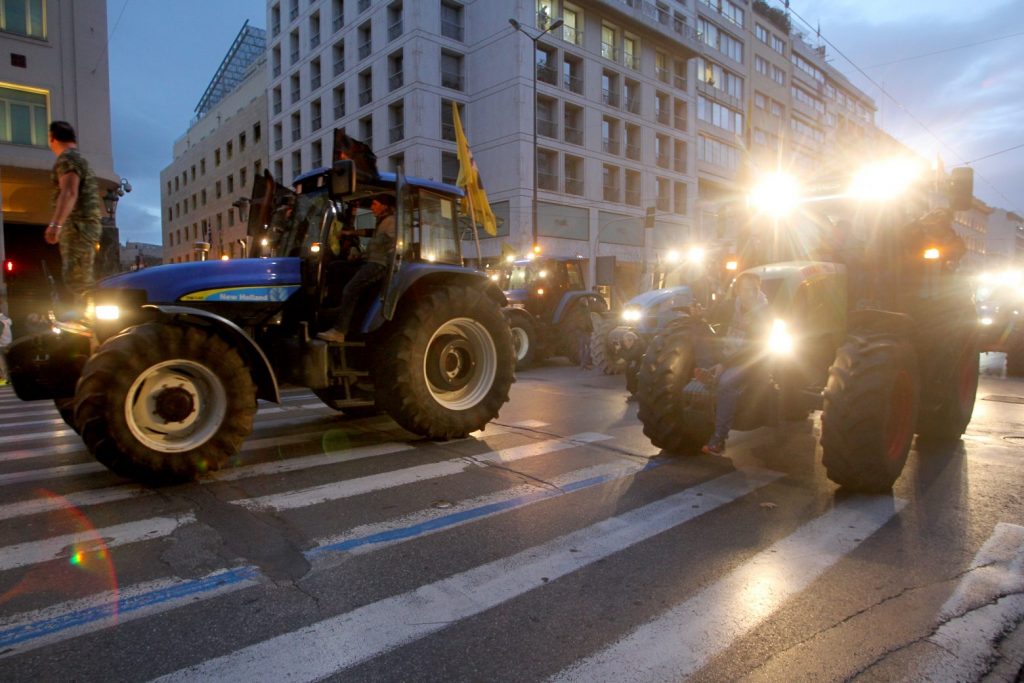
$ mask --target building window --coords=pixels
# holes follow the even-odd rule
[[[665,53],[659,50],[655,54],[655,73],[658,80],[664,83],[670,83],[669,58]]]
[[[673,168],[677,173],[687,173],[687,155],[686,142],[678,139],[674,141]]]
[[[318,140],[312,143],[311,148],[311,168],[319,168],[323,166],[322,142]]]
[[[611,117],[606,116],[602,118],[602,149],[605,153],[617,155],[620,153],[619,136],[619,120]]]
[[[565,53],[563,58],[562,83],[563,87],[574,93],[583,94],[583,62],[579,57]]]
[[[309,33],[310,31],[309,43],[310,49],[314,49],[320,45],[320,12],[314,12],[309,19]]]
[[[371,54],[372,48],[372,42],[371,23],[368,21],[359,27],[358,32],[358,59],[362,60],[366,58]]]
[[[463,41],[463,10],[462,5],[453,2],[443,1],[441,4],[441,36],[459,41]]]
[[[46,38],[46,30],[43,0],[5,0],[0,3],[0,30],[13,33],[41,39]]]
[[[226,179],[226,191],[230,194],[234,192],[234,178],[233,174],[229,174]],[[204,204],[205,202],[205,190],[204,192]]]
[[[564,134],[565,141],[571,144],[582,146],[584,144],[583,125],[583,108],[566,102],[564,106],[563,116]]]
[[[398,154],[390,155],[389,161],[390,161],[391,170],[396,173],[405,166],[405,159],[404,154],[400,153]]]
[[[333,92],[333,111],[335,121],[342,119],[346,115],[345,92],[344,84],[335,88]]]
[[[640,114],[640,83],[625,78],[623,86],[623,105],[626,110],[631,113],[636,114]]]
[[[298,17],[299,11],[298,0],[289,0],[290,4],[289,15],[289,20],[294,21]]]
[[[458,158],[456,154],[447,152],[442,152],[441,157],[441,175],[443,183],[454,184],[458,177],[460,166]]]
[[[564,156],[565,193],[580,196],[584,195],[584,179],[583,174],[584,164],[582,158],[568,155]]]
[[[557,106],[557,100],[544,96],[538,96],[537,105],[537,118],[536,122],[538,135],[558,139]]]
[[[398,38],[403,33],[402,13],[403,7],[400,1],[391,4],[388,8],[387,14],[388,28],[388,42],[392,41]]]
[[[399,50],[388,57],[388,71],[389,91],[393,91],[401,87],[404,83],[403,66],[404,68],[404,59],[402,50]]]
[[[297,111],[291,114],[291,142],[297,142],[301,137],[301,118],[300,113]]]
[[[370,0],[358,0],[357,10],[360,14],[370,8]]]
[[[664,125],[670,125],[671,116],[670,105],[670,97],[665,93],[657,92],[655,99],[655,117],[658,122]]]
[[[245,150],[247,141],[246,134],[244,131],[239,134],[239,151],[241,152]],[[203,172],[205,172],[205,160],[202,165],[203,167]]]
[[[283,143],[282,127],[280,123],[276,123],[273,127],[273,143],[275,151],[279,151],[282,149]],[[281,176],[276,176],[279,178]]]
[[[322,109],[321,100],[318,98],[310,103],[310,131],[316,131],[320,129],[322,125]]]
[[[221,163],[221,152],[220,148],[216,148],[214,152],[214,163],[216,167],[219,167]],[[191,180],[195,181],[195,168],[196,167],[192,166],[191,173]]]
[[[300,41],[298,28],[291,32],[289,40],[290,46],[290,63],[293,65],[299,61],[300,51]]]
[[[276,45],[272,49],[271,56],[272,77],[277,78],[281,73],[281,54],[280,45]]]
[[[310,89],[315,90],[321,88],[321,59],[318,57],[311,60],[309,69],[310,83]]]
[[[282,110],[282,95],[280,86],[275,86],[272,90],[271,100],[272,106],[272,115],[279,115]]]
[[[344,27],[344,0],[332,0],[332,29],[335,33]]]
[[[0,90],[0,142],[43,147],[48,146],[48,127],[49,123],[48,104],[48,92],[40,90],[31,90],[2,86]]]
[[[204,188],[200,193],[200,204],[201,206],[205,206],[207,202],[207,192]]]
[[[658,211],[670,212],[671,208],[671,183],[668,178],[656,177],[656,207]]]
[[[655,136],[655,160],[657,165],[662,168],[669,168],[671,164],[671,155],[669,146],[670,144],[668,136],[659,134]]]
[[[625,154],[627,158],[637,161],[641,160],[641,128],[635,124],[625,124]]]
[[[219,199],[222,197],[222,182],[218,180],[215,183],[215,191],[214,193],[216,198]]]
[[[367,116],[360,119],[359,124],[360,136],[365,144],[372,149],[373,147],[373,120],[372,116]]]
[[[332,49],[333,61],[333,76],[336,78],[343,76],[345,71],[345,47],[344,40],[340,40],[334,44]]]
[[[256,143],[260,142],[261,138],[261,124],[258,122],[253,125],[253,138]]]
[[[743,130],[743,114],[721,104],[708,99],[702,95],[697,97],[697,117],[701,120],[736,134],[741,134]]]
[[[359,74],[358,80],[359,86],[359,106],[364,106],[372,102],[373,97],[372,92],[372,71],[368,69]]]
[[[443,140],[456,141],[456,136],[452,106],[454,101],[446,99],[441,99],[441,137]],[[458,103],[460,119],[465,127],[466,115],[466,109],[463,103]]]
[[[601,82],[602,88],[602,99],[604,103],[615,108],[619,106],[618,77],[616,73],[606,70],[602,71],[602,78]]]
[[[559,177],[557,172],[558,158],[557,152],[551,150],[539,149],[537,159],[537,180],[539,189],[554,192],[559,191]]]
[[[389,143],[392,144],[399,142],[404,138],[404,104],[401,100],[390,105],[388,109],[389,115]]]
[[[612,61],[616,61],[618,53],[617,45],[618,41],[618,32],[616,28],[606,23],[602,23],[601,32],[601,56]]]
[[[239,171],[239,187],[242,188],[246,187],[247,183],[247,169],[242,167]]]
[[[447,51],[442,51],[441,56],[441,83],[443,87],[461,91],[464,89],[463,82],[463,55]]]
[[[687,131],[687,104],[685,101],[678,99],[673,99],[673,127],[680,131]]]
[[[582,11],[578,8],[568,3],[563,3],[563,10],[562,14],[563,22],[563,39],[575,45],[582,45],[583,39],[582,29],[583,23],[583,18]]]
[[[536,77],[541,82],[557,86],[557,50],[552,47],[538,45],[535,57],[536,65]]]
[[[638,171],[626,169],[625,172],[625,180],[624,203],[634,206],[639,206],[642,200],[641,183],[641,175]]]
[[[274,161],[274,172],[273,176],[279,179],[283,179],[284,175],[284,169],[283,160],[279,159]]]
[[[291,156],[291,164],[292,176],[293,178],[299,175],[302,171],[301,150],[294,150]]]
[[[290,83],[291,103],[294,104],[300,100],[301,96],[300,77],[297,72],[290,77]]]
[[[231,160],[233,157],[233,141],[228,141],[225,148],[226,150],[226,159]]]
[[[639,70],[640,63],[639,56],[639,43],[637,38],[627,35],[623,39],[623,64],[628,68],[634,70]]]
[[[276,4],[271,7],[271,21],[270,19],[272,37],[280,34],[281,20],[281,12],[279,4]]]
[[[603,197],[605,201],[615,202],[619,202],[619,181],[620,171],[619,167],[613,165],[605,164],[602,167]]]

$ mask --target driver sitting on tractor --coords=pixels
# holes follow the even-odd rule
[[[733,315],[722,343],[720,362],[709,368],[698,368],[695,373],[696,379],[709,386],[716,384],[715,433],[701,451],[706,454],[718,455],[722,453],[736,412],[738,402],[754,369],[760,350],[755,341],[765,337],[770,327],[770,321],[767,298],[760,288],[760,279],[756,274],[747,272],[740,275],[735,284],[736,295]]]
[[[365,260],[344,288],[335,324],[332,328],[317,334],[317,338],[333,343],[343,343],[356,307],[363,294],[383,279],[395,249],[396,238],[395,199],[393,195],[382,194],[373,198],[370,208],[376,219],[376,228],[367,248]]]

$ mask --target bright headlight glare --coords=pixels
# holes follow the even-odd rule
[[[119,319],[120,315],[119,306],[115,305],[97,305],[95,308],[95,315],[97,320],[113,321]]]
[[[905,193],[922,173],[922,165],[907,158],[894,158],[870,164],[862,168],[855,174],[848,193],[858,199],[870,201],[884,201],[893,199]]]
[[[777,355],[787,355],[793,352],[795,343],[792,335],[788,332],[786,322],[779,319],[775,319],[772,324],[772,328],[768,340],[768,347],[770,352]]]
[[[641,311],[638,309],[628,308],[623,311],[622,316],[622,320],[629,322],[633,322],[637,321],[641,319],[642,315]]]
[[[988,326],[993,324],[993,318],[989,317],[982,317],[979,322],[982,325]]]
[[[680,258],[679,252],[675,250],[669,250],[666,254],[666,261],[669,263],[677,263]]]
[[[776,217],[784,216],[796,208],[800,200],[800,186],[796,178],[791,175],[779,172],[768,175],[761,179],[753,188],[748,196],[748,203],[751,208],[760,213]]]
[[[706,254],[705,250],[700,247],[691,247],[687,253],[687,259],[690,263],[699,264],[704,261]]]

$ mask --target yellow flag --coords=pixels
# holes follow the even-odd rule
[[[478,222],[482,223],[487,233],[492,236],[497,236],[497,226],[496,219],[490,206],[476,165],[469,147],[462,126],[457,103],[452,102],[453,116],[457,141],[457,149],[460,168],[456,185],[464,189],[465,195],[462,207],[465,214],[474,216]]]

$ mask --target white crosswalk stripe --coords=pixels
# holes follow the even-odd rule
[[[781,476],[769,471],[749,471],[732,473],[653,503],[513,555],[406,593],[355,610],[158,679],[162,681],[210,680],[229,681],[274,680],[309,681],[320,679],[446,627],[453,622],[470,617],[580,569],[739,498]]]

